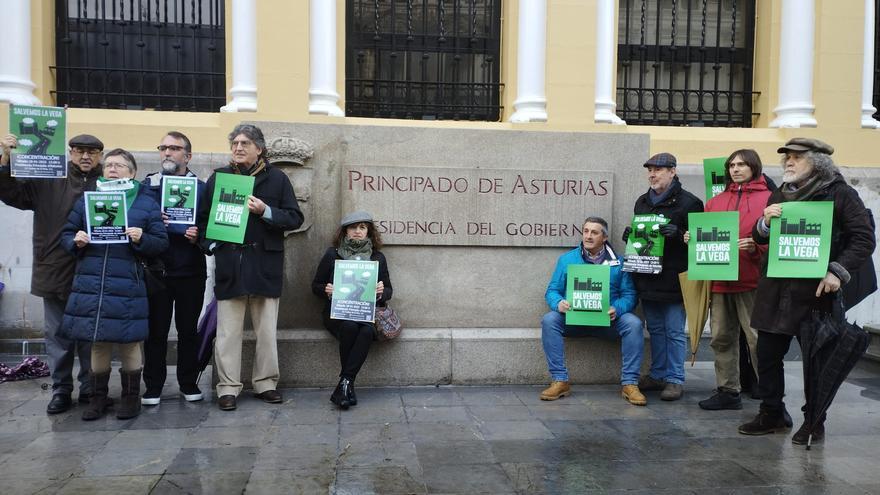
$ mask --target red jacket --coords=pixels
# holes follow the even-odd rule
[[[706,203],[705,212],[739,211],[740,230],[738,238],[751,238],[752,229],[762,215],[770,194],[765,178],[763,175],[742,185],[731,182],[723,192]],[[767,249],[766,245],[758,245],[752,254],[744,250],[740,250],[739,267],[739,279],[735,281],[715,281],[712,285],[712,293],[731,293],[744,292],[756,289],[760,271],[760,264],[762,256]]]

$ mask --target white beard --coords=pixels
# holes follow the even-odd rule
[[[176,173],[178,166],[176,163],[170,160],[166,160],[162,162],[162,171],[168,174]]]

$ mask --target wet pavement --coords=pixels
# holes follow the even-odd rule
[[[826,440],[809,451],[790,443],[791,432],[760,437],[739,436],[735,428],[753,417],[759,402],[747,398],[741,411],[701,411],[695,403],[711,394],[715,378],[708,361],[688,369],[685,397],[669,404],[650,392],[647,408],[625,404],[616,386],[574,386],[572,396],[551,403],[538,400],[539,386],[358,388],[359,406],[338,412],[328,401],[330,390],[300,389],[284,391],[284,404],[268,405],[243,392],[236,412],[219,412],[215,400],[189,404],[177,396],[174,384],[166,385],[162,403],[131,420],[121,421],[112,416],[95,422],[80,421],[81,407],[51,418],[44,413],[50,394],[40,387],[47,379],[0,384],[0,493],[187,493],[476,494],[657,493],[828,494],[880,493],[880,374],[876,367],[860,366],[842,388],[826,422]],[[787,363],[788,404],[798,428],[803,395],[799,362]],[[110,390],[118,396],[118,382]]]

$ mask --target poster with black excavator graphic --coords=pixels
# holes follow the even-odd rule
[[[376,286],[378,282],[378,261],[360,260],[336,260],[334,269],[333,286],[330,317],[336,319],[367,322],[375,322],[376,294]]]
[[[565,314],[566,325],[599,326],[610,327],[610,317],[608,313],[610,306],[610,267],[606,265],[582,264],[576,264],[567,266],[566,299],[570,304],[570,308]]]
[[[631,226],[631,230],[624,254],[623,271],[636,273],[659,274],[662,270],[662,257],[665,239],[659,230],[660,226],[668,223],[669,219],[662,215],[648,214],[634,215]]]
[[[216,173],[213,195],[209,219],[206,231],[206,238],[232,243],[243,244],[249,215],[247,205],[247,197],[252,194],[255,180],[253,176],[247,176],[223,173]]]
[[[86,228],[91,243],[98,244],[127,243],[129,239],[125,233],[127,226],[127,206],[124,192],[96,192],[92,191],[84,193],[85,202]]]
[[[739,252],[738,248],[739,226],[739,211],[728,212],[688,213],[688,220],[690,236],[688,246],[688,269],[687,276],[689,280],[715,280],[722,281],[737,280],[739,276]]]
[[[196,177],[173,176],[162,176],[162,211],[168,218],[168,223],[181,224],[195,224],[195,220],[197,204],[198,180]]]
[[[726,157],[720,157],[718,158],[707,158],[703,159],[704,176],[706,189],[706,201],[720,194],[725,190],[725,167]]]
[[[770,237],[767,276],[777,278],[809,278],[822,279],[828,271],[833,213],[833,202],[828,201],[816,202],[786,202],[781,204],[782,210],[781,216],[772,218],[770,225]]]
[[[66,119],[65,109],[58,107],[11,105],[9,112],[9,132],[17,136],[17,147],[11,151],[11,175],[20,178],[65,178],[67,170]]]

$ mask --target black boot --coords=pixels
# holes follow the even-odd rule
[[[809,445],[822,442],[825,432],[824,423],[828,415],[823,413],[823,414],[814,428],[811,428],[813,422],[805,412],[804,422],[797,432],[793,435],[791,440],[794,445]],[[801,409],[805,411],[806,405]],[[809,438],[811,434],[813,438]]]
[[[741,425],[738,430],[740,434],[749,435],[764,435],[783,431],[788,428],[782,410],[778,411],[772,411],[761,407],[756,417],[751,422]]]
[[[346,378],[341,378],[330,399],[336,405],[343,410],[348,409],[351,404],[349,397],[351,388],[351,382]]]
[[[94,373],[89,373],[89,379],[92,391],[87,408],[83,411],[82,420],[89,421],[100,419],[113,404],[113,400],[108,397],[110,371],[96,374]]]
[[[353,384],[353,380],[352,379],[349,383],[349,391],[348,398],[351,406],[356,406],[358,402],[357,398]]]
[[[117,419],[128,419],[133,418],[139,415],[141,409],[140,396],[140,392],[141,370],[129,371],[120,370],[122,389],[120,405],[117,409]]]

